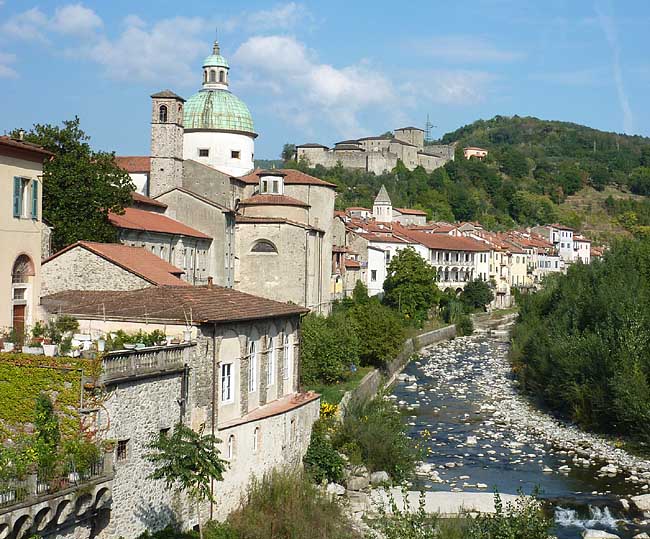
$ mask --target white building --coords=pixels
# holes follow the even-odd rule
[[[573,237],[574,249],[576,260],[578,260],[585,264],[589,264],[591,261],[591,241],[585,237],[576,233]]]

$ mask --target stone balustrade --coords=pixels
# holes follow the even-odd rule
[[[183,343],[176,345],[155,346],[132,350],[124,350],[109,352],[103,358],[103,369],[100,383],[114,382],[120,380],[167,372],[181,371],[189,361],[190,350],[194,343]]]

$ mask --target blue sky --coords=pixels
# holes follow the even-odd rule
[[[405,125],[423,126],[428,113],[432,119],[434,138],[479,118],[516,114],[571,121],[605,130],[650,136],[650,55],[650,3],[646,0],[540,0],[410,1],[248,2],[133,0],[70,2],[63,0],[0,0],[0,132],[37,123],[58,123],[78,114],[95,147],[127,155],[146,155],[149,150],[150,93],[168,88],[187,98],[200,87],[202,58],[209,53],[217,26],[222,49],[231,66],[231,90],[250,106],[257,131],[256,158],[276,158],[284,142],[333,142],[341,139],[379,133]]]

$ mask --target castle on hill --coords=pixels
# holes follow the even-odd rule
[[[410,171],[421,165],[428,173],[454,159],[455,144],[445,145],[424,145],[424,130],[416,127],[404,127],[394,130],[394,136],[381,135],[337,142],[333,148],[317,143],[307,143],[296,146],[296,160],[306,162],[311,166],[320,165],[330,168],[335,166],[340,162],[343,167],[353,169],[359,169],[377,174],[381,174],[394,168],[400,159]]]

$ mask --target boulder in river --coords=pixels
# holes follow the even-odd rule
[[[631,498],[632,504],[641,512],[643,513],[644,517],[649,518],[650,516],[650,494],[645,494],[641,495],[635,496]]]
[[[619,535],[612,534],[608,532],[601,530],[587,529],[582,532],[582,539],[620,539]]]

